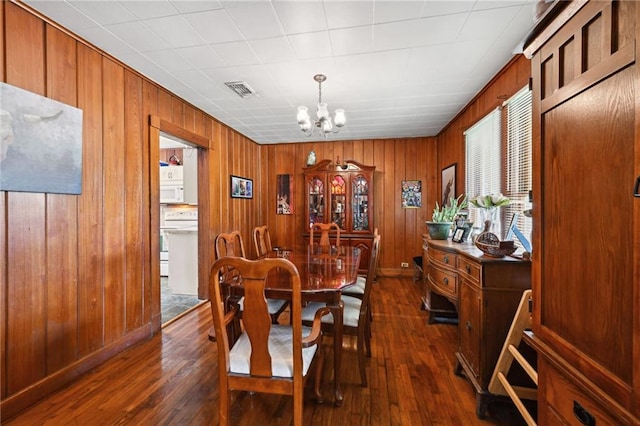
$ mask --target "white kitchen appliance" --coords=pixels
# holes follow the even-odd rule
[[[184,203],[184,177],[183,166],[177,166],[169,165],[169,166],[160,166],[160,204],[169,203]]]
[[[161,275],[168,276],[168,284],[173,293],[197,295],[198,285],[198,215],[197,208],[191,207],[187,208],[165,208],[160,231],[161,235],[161,248],[160,259]]]

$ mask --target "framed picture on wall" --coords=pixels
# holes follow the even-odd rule
[[[422,206],[421,189],[421,180],[403,180],[401,183],[401,187],[402,191],[401,195],[402,201],[402,208],[418,208]]]
[[[292,198],[293,192],[293,180],[289,174],[278,174],[277,177],[277,199],[276,214],[287,215],[293,215],[293,202]]]
[[[251,179],[230,175],[230,190],[232,198],[244,198],[249,199],[253,198],[253,182]]]
[[[441,195],[441,205],[447,205],[451,197],[456,197],[455,193],[456,189],[456,163],[455,163],[448,166],[442,170],[441,175],[441,182],[442,186]]]

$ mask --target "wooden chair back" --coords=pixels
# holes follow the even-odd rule
[[[363,300],[361,307],[360,315],[369,315],[368,310],[370,309],[369,305],[370,301],[370,293],[377,276],[377,272],[376,270],[378,265],[380,246],[380,234],[374,236],[368,267],[364,293]],[[361,321],[364,318],[360,318]]]
[[[310,244],[313,245],[314,243],[314,233],[320,232],[319,246],[327,246],[331,245],[331,241],[330,237],[335,236],[335,246],[340,246],[340,233],[341,229],[336,223],[332,222],[330,223],[314,223],[310,228]]]
[[[216,236],[215,243],[215,249],[216,259],[226,256],[239,257],[246,258],[246,255],[244,245],[241,234],[237,231],[233,231],[229,233],[221,233]]]
[[[226,256],[246,258],[246,255],[244,245],[241,234],[237,231],[233,231],[229,233],[221,233],[216,236],[215,243],[215,258],[219,259]],[[222,268],[223,279],[228,282],[238,279],[237,272],[230,268]]]
[[[266,255],[272,251],[272,246],[269,231],[266,225],[262,226],[258,226],[253,229],[253,239],[257,257],[261,257]]]
[[[302,425],[304,376],[303,347],[313,348],[316,357],[322,356],[320,317],[308,336],[303,340],[302,335],[300,276],[294,264],[284,258],[270,258],[249,260],[238,257],[221,257],[211,266],[209,289],[212,298],[211,307],[218,351],[219,385],[220,398],[219,405],[219,424],[228,425],[230,420],[230,390],[240,390],[289,395],[293,396],[294,425]],[[292,325],[271,324],[265,293],[265,283],[270,272],[277,268],[277,275],[288,275],[292,283],[291,304]],[[222,269],[232,269],[239,272],[244,296],[244,307],[242,313],[243,331],[238,339],[228,335],[228,326],[239,313],[237,309],[229,310],[225,308],[224,293],[218,272]],[[271,335],[278,335],[280,339],[289,335],[291,353],[270,352],[270,339]],[[284,362],[291,377],[281,371]],[[316,375],[321,374],[321,369]]]

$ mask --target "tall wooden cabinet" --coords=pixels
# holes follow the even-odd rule
[[[640,46],[640,5],[634,1],[573,1],[555,3],[525,43],[525,53],[531,58],[533,86],[533,179],[533,337],[529,340],[538,353],[539,388],[538,397],[538,424],[543,425],[567,424],[604,425],[640,425],[640,202],[638,184],[640,177],[640,82],[636,60]]]
[[[335,164],[328,160],[323,160],[314,165],[304,168],[304,173],[306,192],[305,206],[306,210],[306,225],[310,226],[314,223],[336,223],[341,229],[340,239],[342,244],[361,248],[362,252],[360,267],[360,272],[365,272],[368,266],[374,229],[373,218],[373,183],[375,166],[367,166],[354,161],[348,160],[340,164]],[[307,227],[307,232],[303,233],[304,237],[308,240],[309,236]]]

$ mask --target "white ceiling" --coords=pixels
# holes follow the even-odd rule
[[[328,77],[322,88],[323,101],[328,103],[330,112],[337,108],[346,109],[347,125],[331,139],[349,140],[429,136],[435,136],[511,58],[533,25],[535,0],[479,0],[475,1],[395,0],[263,0],[210,1],[172,0],[115,1],[85,0],[23,0],[29,5],[182,98],[258,143],[302,142],[323,139],[315,135],[307,138],[300,130],[296,120],[297,105],[306,105],[313,116],[318,99],[318,86],[312,77],[320,72]],[[241,98],[223,84],[230,81],[244,81],[258,94],[254,97]]]

